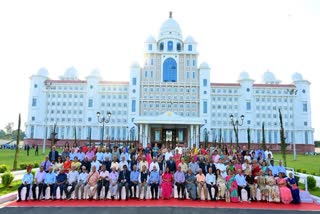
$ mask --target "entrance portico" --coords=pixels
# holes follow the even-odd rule
[[[204,120],[203,120],[198,117],[182,117],[178,115],[173,112],[168,111],[161,115],[152,117],[146,116],[142,116],[135,118],[134,122],[139,128],[139,140],[145,148],[149,143],[155,144],[153,143],[164,144],[169,147],[169,144],[172,144],[174,148],[176,144],[184,144],[191,148],[194,143],[199,148],[199,133],[200,127],[204,124]]]

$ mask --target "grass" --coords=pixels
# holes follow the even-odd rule
[[[316,187],[316,188],[312,190],[308,189],[309,193],[312,195],[320,197],[320,188],[318,187]],[[299,183],[299,189],[304,190],[305,190],[305,185],[301,183]]]
[[[0,185],[0,196],[13,192],[18,190],[18,188],[21,184],[21,181],[13,181],[11,185],[10,184],[9,188],[5,188],[1,183]]]
[[[25,163],[29,164],[29,163],[33,164],[35,163],[39,163],[39,164],[44,160],[46,155],[48,155],[50,150],[48,148],[45,153],[46,154],[42,154],[42,150],[40,148],[39,150],[39,154],[40,155],[36,156],[35,155],[34,149],[30,149],[29,157],[28,155],[27,157],[27,153],[25,150],[21,149],[18,154],[18,161],[17,166],[19,170],[20,164]],[[1,149],[0,152],[0,163],[3,164],[7,165],[9,170],[12,170],[13,166],[14,157],[15,153],[15,150]]]
[[[288,154],[286,155],[287,163],[287,167],[295,168],[295,171],[297,171],[297,169],[306,170],[306,173],[309,174],[315,173],[315,175],[320,176],[320,155],[300,155],[300,154],[296,156],[296,160],[294,162],[293,157],[293,155],[292,154]],[[278,160],[282,159],[282,155],[280,154],[274,154],[274,159],[277,160]]]

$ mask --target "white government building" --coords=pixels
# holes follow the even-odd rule
[[[162,24],[157,40],[152,36],[148,37],[144,44],[145,64],[141,67],[137,62],[130,66],[130,82],[109,81],[103,80],[99,72],[95,70],[83,80],[78,79],[78,71],[71,67],[57,80],[50,79],[48,72],[45,68],[41,68],[36,75],[31,76],[28,118],[26,132],[26,143],[42,145],[44,138],[50,138],[50,134],[55,123],[59,144],[68,141],[72,143],[74,136],[74,127],[76,127],[79,142],[87,142],[91,135],[92,140],[99,142],[103,134],[104,142],[125,141],[138,141],[145,146],[149,143],[183,143],[189,146],[205,142],[213,142],[221,140],[226,143],[237,142],[233,126],[230,119],[231,114],[241,122],[241,115],[244,115],[243,123],[239,128],[239,143],[247,143],[247,127],[251,130],[250,134],[252,143],[262,143],[262,123],[265,123],[265,138],[267,143],[274,144],[280,144],[279,107],[281,110],[287,143],[293,143],[312,148],[314,143],[310,104],[310,82],[303,79],[302,75],[298,73],[292,74],[292,84],[281,84],[270,71],[265,72],[261,83],[256,83],[247,72],[241,72],[237,83],[210,83],[211,69],[207,63],[198,64],[198,55],[197,44],[191,36],[183,38],[181,29],[170,13],[169,18]],[[111,113],[110,121],[104,126],[98,122],[96,115],[97,111],[107,118],[107,112]]]

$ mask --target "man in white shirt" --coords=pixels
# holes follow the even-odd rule
[[[101,163],[98,161],[96,156],[94,154],[91,164],[91,169],[92,171],[92,167],[95,166],[97,171],[100,169]]]
[[[171,156],[172,158],[173,156],[173,155],[170,148],[167,148],[167,152],[165,154],[165,161],[169,161]]]
[[[68,179],[66,185],[64,186],[64,190],[67,200],[70,200],[71,199],[71,195],[75,188],[77,184],[79,178],[79,174],[77,170],[76,172],[76,166],[72,166],[71,169],[71,170],[68,174]],[[68,187],[71,186],[71,188],[68,192]]]
[[[115,156],[114,155],[113,160],[111,164],[111,168],[110,166],[111,170],[113,168],[115,168],[116,171],[119,171],[119,167],[120,167],[118,162],[117,161],[117,157]]]
[[[112,160],[112,154],[110,152],[109,148],[107,148],[106,151],[103,156],[103,160],[106,160],[106,156],[107,158],[108,156],[109,160]]]
[[[142,172],[143,168],[144,165],[148,171],[148,161],[147,163],[146,158],[144,155],[142,161],[139,162],[139,171]]]
[[[86,182],[88,175],[87,171],[85,166],[82,166],[82,172],[80,174],[78,178],[78,182],[75,188],[75,200],[79,199],[78,198],[79,192],[79,188],[81,191],[81,196],[80,198],[82,201],[84,193],[84,188],[86,184]]]
[[[214,164],[216,165],[216,169],[219,169],[223,178],[226,178],[227,175],[226,168],[225,164],[223,163],[223,159],[220,158],[219,161],[219,163]]]
[[[102,148],[98,148],[98,152],[96,153],[97,161],[99,161],[101,163],[105,160],[103,159],[104,153]]]
[[[45,180],[46,172],[44,171],[44,167],[42,166],[40,166],[40,168],[35,177],[35,181],[32,187],[33,199],[34,200],[36,200],[37,199],[36,196],[36,188],[37,186],[39,191],[38,193],[38,200],[40,200],[41,193],[43,188],[44,180]]]
[[[119,168],[121,172],[123,170],[123,166],[127,165],[126,166],[128,167],[129,166],[127,161],[126,160],[125,156],[122,156],[121,160],[119,164]]]
[[[272,150],[271,152],[268,146],[265,152],[264,151],[265,155],[265,158],[267,158],[270,153],[271,160],[273,157],[273,155]]]
[[[159,166],[158,162],[156,157],[154,157],[153,159],[153,163],[152,161],[149,168],[150,173],[152,170],[154,165],[155,166],[156,166],[157,171],[159,172],[160,169]]]
[[[97,186],[97,200],[101,199],[100,198],[101,192],[103,186],[105,187],[105,191],[104,200],[108,199],[107,198],[107,194],[109,190],[109,173],[106,169],[106,166],[104,165],[102,165],[101,169],[102,169],[99,175],[99,180]]]
[[[216,177],[214,173],[213,175],[213,170],[210,166],[209,168],[209,173],[206,174],[206,183],[207,187],[210,197],[210,199],[215,201],[216,199],[216,198],[218,191],[218,187],[216,185]],[[215,190],[215,194],[213,199],[212,196],[212,195],[211,188],[214,188]]]

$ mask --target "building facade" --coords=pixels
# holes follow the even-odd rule
[[[197,43],[190,35],[184,39],[179,25],[171,16],[162,24],[157,40],[152,36],[148,37],[144,44],[145,62],[143,67],[136,63],[131,64],[130,78],[129,82],[104,81],[99,72],[95,70],[84,80],[79,80],[77,71],[73,68],[69,68],[59,80],[50,80],[48,72],[45,68],[40,69],[37,74],[31,77],[31,81],[28,118],[26,132],[26,142],[32,144],[42,144],[44,139],[49,138],[53,127],[56,123],[56,133],[60,143],[73,140],[76,134],[78,141],[83,143],[91,139],[97,143],[102,139],[106,142],[140,142],[145,146],[150,143],[181,144],[188,146],[217,142],[228,143],[235,143],[237,138],[240,143],[247,143],[248,139],[247,129],[250,128],[250,138],[252,143],[262,143],[262,123],[264,123],[266,144],[280,144],[279,108],[282,113],[286,139],[289,144],[307,145],[313,148],[313,130],[311,122],[310,95],[310,82],[303,79],[301,74],[297,73],[293,74],[291,84],[281,84],[270,71],[264,73],[262,83],[256,83],[247,72],[242,72],[239,76],[237,83],[211,83],[211,69],[207,63],[198,64],[198,56]],[[98,120],[95,112],[100,112],[103,117],[111,113],[110,121],[103,126]],[[238,134],[236,135],[229,115],[240,122]],[[240,115],[244,115],[243,121]]]

